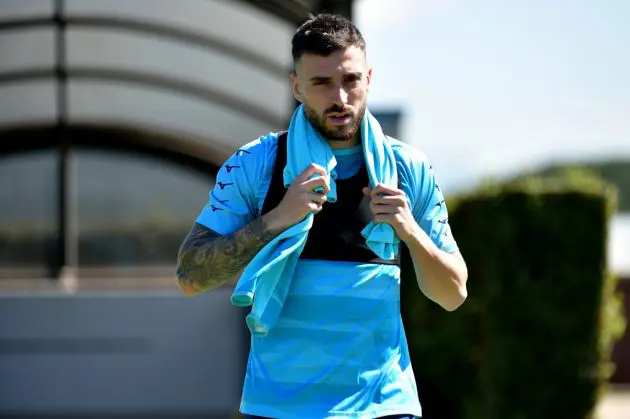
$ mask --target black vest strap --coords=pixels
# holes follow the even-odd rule
[[[361,232],[371,219],[367,202],[363,197],[362,188],[369,184],[369,179],[364,166],[351,178],[336,181],[337,193],[337,199],[335,203],[327,202],[321,211],[316,215],[304,249],[301,255],[302,259],[312,259],[400,265],[400,256],[392,260],[384,260],[377,257],[367,245]],[[286,192],[283,179],[283,173],[287,159],[287,133],[283,132],[278,138],[277,151],[272,177],[268,192],[263,203],[262,215],[277,207]]]
[[[285,131],[279,134],[277,142],[277,149],[271,181],[262,208],[262,215],[266,214],[280,203],[286,193],[286,189],[284,186],[283,172],[287,161],[287,139],[288,133]]]

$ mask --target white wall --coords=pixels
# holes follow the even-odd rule
[[[612,220],[610,227],[608,248],[609,268],[613,273],[624,278],[630,278],[630,213],[622,213],[615,216]]]

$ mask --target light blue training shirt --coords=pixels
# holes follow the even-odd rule
[[[422,415],[400,312],[400,268],[396,266],[352,262],[301,260],[298,264],[279,321],[266,337],[252,337],[241,402],[241,413],[280,419],[364,418],[368,419],[399,414]],[[260,214],[271,180],[276,156],[278,133],[270,133],[246,144],[225,161],[220,169],[208,203],[195,221],[220,234],[229,234],[240,229]],[[401,187],[409,196],[416,197],[412,210],[415,220],[439,248],[450,253],[458,249],[449,227],[447,207],[431,166],[425,155],[410,145],[391,138]],[[361,168],[363,161],[361,145],[351,149],[335,150],[337,178],[344,179],[352,176]]]

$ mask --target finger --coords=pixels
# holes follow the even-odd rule
[[[314,203],[315,202],[310,202],[308,205],[309,208],[311,212],[317,213],[321,211],[323,207],[322,204]]]
[[[308,179],[313,175],[315,174],[319,174],[323,176],[326,176],[326,170],[321,166],[317,164],[313,163],[311,163],[301,174],[297,176],[295,180],[299,183],[302,183]]]
[[[301,182],[301,187],[307,190],[311,191],[319,187],[323,187],[323,194],[327,194],[330,192],[330,188],[328,178],[325,174],[324,176],[320,176],[309,179]]]
[[[372,191],[372,194],[375,195],[385,194],[388,195],[397,195],[402,193],[403,192],[399,189],[394,187],[391,187],[381,183],[378,183]]]
[[[376,215],[379,214],[396,214],[400,212],[401,211],[401,207],[397,205],[379,205],[371,204],[370,206],[372,213]]]
[[[325,194],[321,194],[316,192],[310,192],[306,193],[306,201],[322,204],[327,201],[327,197]]]
[[[362,190],[363,194],[369,197],[371,197],[372,190],[368,187],[364,187]]]
[[[404,196],[400,195],[384,195],[382,196],[378,195],[371,199],[374,205],[390,205],[405,206],[406,200]]]

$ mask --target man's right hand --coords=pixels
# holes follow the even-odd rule
[[[278,206],[272,210],[263,217],[265,223],[269,228],[283,230],[301,221],[311,212],[316,213],[320,212],[330,190],[329,181],[329,177],[323,167],[313,163],[306,168],[300,175],[296,177],[288,189]],[[321,187],[324,193],[314,192],[315,189]],[[308,179],[315,174],[319,174],[320,176]]]

